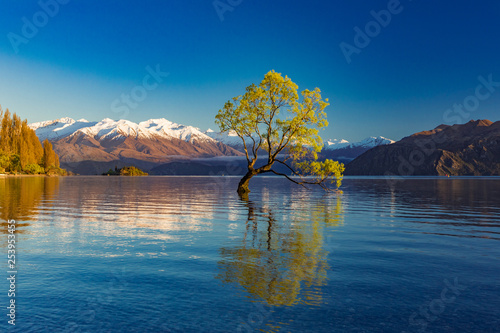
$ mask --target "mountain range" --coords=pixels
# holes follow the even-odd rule
[[[324,148],[320,154],[322,156],[320,157],[336,160],[346,164],[350,162],[357,157],[367,151],[375,147],[379,146],[392,145],[395,141],[386,138],[381,136],[376,137],[369,137],[361,141],[357,142],[351,143],[346,140],[327,140],[324,144]]]
[[[62,118],[55,120],[29,124],[35,131],[40,140],[47,139],[53,143],[53,148],[60,157],[61,166],[73,172],[81,174],[99,174],[111,168],[132,165],[148,170],[160,164],[179,159],[190,157],[239,156],[243,153],[211,138],[194,127],[176,124],[164,119],[152,119],[138,124],[125,120],[112,120],[108,118],[98,122],[92,122],[82,119],[76,121],[70,118]]]
[[[440,125],[433,129],[416,133],[390,145],[377,146],[362,154],[346,166],[345,175],[386,175],[399,176],[422,175],[500,175],[500,121],[494,122],[487,120],[472,120],[465,124],[449,125]]]
[[[242,164],[243,148],[242,140],[233,132],[221,133],[212,130],[202,131],[198,128],[174,123],[165,119],[152,119],[138,123],[125,120],[114,120],[107,118],[95,123],[84,119],[75,120],[67,117],[55,120],[33,123],[28,125],[34,130],[41,141],[48,139],[59,156],[62,167],[79,174],[99,174],[111,168],[132,165],[159,174],[178,174],[193,172],[197,174],[213,164],[209,158],[226,156],[239,157],[233,160],[238,164]],[[390,144],[394,141],[381,137],[371,137],[359,142],[350,143],[345,140],[326,140],[321,155],[326,158],[335,158],[344,162],[348,162],[365,151],[376,146]],[[216,169],[221,169],[223,164],[219,158]]]

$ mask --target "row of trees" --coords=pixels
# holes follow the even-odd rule
[[[41,144],[34,130],[28,127],[27,120],[21,120],[21,118],[15,114],[11,114],[7,108],[4,112],[0,106],[0,117],[1,121],[0,134],[0,172],[39,174],[47,173],[50,174],[65,174],[64,170],[60,169],[59,158],[52,148],[52,145],[47,139]]]

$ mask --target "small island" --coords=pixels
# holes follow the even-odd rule
[[[116,166],[114,170],[110,169],[106,172],[101,175],[114,176],[145,176],[149,175],[138,168],[137,168],[133,166],[127,166],[129,167],[124,167],[119,169]]]

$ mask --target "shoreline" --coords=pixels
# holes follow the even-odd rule
[[[371,175],[350,175],[348,176],[344,176],[343,179],[417,179],[481,179],[493,179],[500,178],[500,175],[481,175],[477,176],[471,175],[455,176],[425,175],[397,176]],[[146,176],[111,175],[113,177],[141,178],[144,177],[215,177],[238,178],[244,177],[241,175],[167,175],[152,175],[150,174]],[[10,177],[104,177],[108,177],[105,175],[92,174],[84,175],[80,174],[76,175],[52,175],[40,174],[36,175],[22,174],[0,174],[0,176],[5,178]],[[259,178],[283,178],[282,176],[274,175],[260,175]]]
[[[67,177],[69,176],[53,175],[39,174],[35,175],[25,174],[0,174],[0,177]]]

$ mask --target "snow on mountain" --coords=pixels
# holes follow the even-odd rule
[[[170,138],[176,138],[188,142],[220,142],[237,149],[243,146],[241,138],[237,136],[236,132],[232,131],[224,133],[216,132],[210,129],[204,132],[195,127],[178,124],[163,118],[157,119],[152,119],[138,123],[139,124],[126,120],[114,120],[107,118],[97,122],[90,122],[85,119],[76,120],[66,117],[55,120],[34,123],[29,125],[34,130],[41,141],[47,139],[54,141],[70,136],[85,134],[97,140],[122,140],[127,137],[142,138],[146,138],[150,139],[155,137]],[[381,145],[391,144],[395,141],[380,136],[378,137],[370,137],[358,142],[351,143],[343,139],[326,140],[324,144],[325,150],[336,150],[346,148],[370,148]],[[251,144],[251,139],[247,138],[247,144]]]
[[[328,149],[337,149],[344,148],[350,144],[347,140],[343,139],[335,139],[331,140],[332,139],[325,141],[325,148]]]
[[[74,135],[80,132],[87,135],[92,137],[98,140],[111,139],[111,140],[122,139],[126,137],[143,138],[149,138],[153,135],[146,129],[142,128],[137,124],[127,120],[121,120],[115,121],[109,118],[107,118],[91,126],[85,127],[78,130],[70,135]]]
[[[96,123],[92,123],[87,121],[83,119],[78,121],[66,117],[66,118],[57,119],[57,120],[46,121],[34,123],[29,125],[30,128],[36,131],[38,138],[42,141],[46,139],[52,140],[56,140],[61,139],[70,135],[81,129],[91,126],[95,125]]]
[[[99,122],[90,122],[84,119],[76,121],[70,118],[62,118],[55,120],[35,123],[28,125],[37,132],[36,133],[40,140],[58,140],[66,137],[80,134],[84,134],[92,137],[98,140],[116,140],[123,139],[127,137],[142,138],[152,138],[156,136],[167,138],[176,138],[187,142],[200,141],[206,141],[215,142],[212,138],[205,134],[195,127],[182,125],[171,122],[163,118],[159,119],[152,119],[138,124],[127,120],[113,120],[108,118],[104,119]]]
[[[373,148],[372,147],[383,145],[386,145],[394,143],[396,141],[380,136],[378,137],[369,137],[357,143],[359,147],[360,146]]]
[[[346,148],[370,148],[381,145],[391,144],[395,142],[395,141],[380,136],[378,137],[369,137],[361,141],[352,143],[344,139],[331,139],[324,142],[324,150],[336,150]],[[236,132],[232,131],[227,132],[223,133],[213,131],[212,129],[208,129],[205,134],[218,141],[237,149],[242,148],[243,146],[241,138],[237,136]],[[247,145],[252,144],[251,138],[246,138]]]
[[[386,138],[381,136],[377,137],[369,137],[358,142],[350,143],[346,140],[342,139],[340,140],[336,139],[332,140],[327,140],[324,146],[326,150],[336,150],[346,148],[354,148],[358,147],[367,148],[372,148],[376,146],[382,145],[386,145],[394,143],[395,141]]]
[[[74,120],[70,118],[61,118],[61,119],[46,121],[39,122],[28,125],[34,130],[37,130],[38,128],[51,126],[55,126],[58,124],[69,124],[74,123]]]
[[[237,135],[235,131],[231,131],[222,133],[220,132],[216,132],[210,129],[209,129],[203,133],[215,140],[223,143],[232,147],[236,147],[243,146],[243,144],[241,138]],[[249,138],[246,140],[251,141]]]
[[[152,119],[139,123],[139,127],[140,126],[147,129],[151,132],[157,135],[177,138],[185,141],[190,142],[194,140],[205,141],[214,141],[211,137],[202,132],[198,128],[191,126],[187,126],[171,122],[163,118],[159,119]]]

